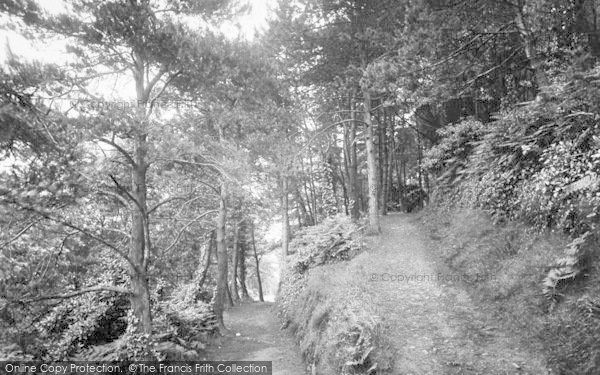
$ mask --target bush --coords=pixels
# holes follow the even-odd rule
[[[110,292],[103,292],[96,295],[88,294],[64,301],[50,311],[36,326],[40,339],[45,343],[45,357],[50,360],[65,360],[79,351],[90,346],[99,345],[114,341],[125,332],[127,325],[126,319],[129,303],[126,297]]]
[[[129,361],[152,360],[184,361],[197,359],[201,352],[205,347],[208,337],[217,333],[216,318],[209,303],[198,300],[199,290],[197,283],[193,281],[189,283],[180,284],[166,300],[159,301],[156,293],[164,287],[159,283],[152,294],[153,303],[153,331],[151,335],[141,333],[136,330],[135,318],[129,310],[125,318],[127,330],[117,339],[111,342],[90,346],[73,354],[71,358],[78,360],[97,361]]]

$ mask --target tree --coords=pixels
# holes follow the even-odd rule
[[[345,110],[350,112],[350,118],[344,118],[333,123],[340,125],[351,123],[353,127],[359,124],[364,130],[363,134],[366,151],[369,206],[369,232],[379,233],[378,168],[375,145],[376,124],[373,120],[373,103],[381,99],[380,95],[385,94],[373,79],[373,71],[376,71],[379,62],[392,50],[399,47],[399,35],[404,29],[404,18],[408,7],[405,2],[379,1],[365,1],[359,0],[346,2],[320,1],[307,1],[300,6],[280,3],[280,21],[274,27],[278,39],[285,41],[285,54],[291,61],[293,72],[301,72],[303,80],[300,84],[320,86],[327,85],[339,88],[335,96],[350,98],[350,104]],[[351,195],[356,195],[353,149],[350,145],[351,151],[346,150],[346,159],[349,164],[348,171]],[[345,134],[350,137],[347,144],[354,145],[354,130]],[[355,117],[354,106],[362,113],[361,118]]]
[[[264,302],[263,290],[262,281],[260,273],[260,264],[258,255],[256,249],[256,244],[254,230],[254,222],[251,222],[250,226],[251,238],[254,260],[255,260],[256,274],[258,286],[259,300],[260,302]]]
[[[212,50],[202,48],[218,39],[209,32],[193,30],[183,22],[175,21],[175,16],[186,14],[208,17],[222,13],[229,8],[226,3],[210,1],[200,2],[179,1],[156,3],[148,0],[132,1],[107,1],[100,5],[92,1],[83,0],[72,3],[74,13],[54,18],[30,17],[25,20],[37,26],[63,36],[73,43],[71,50],[78,59],[75,68],[87,74],[72,77],[72,81],[84,98],[90,95],[85,83],[104,77],[130,72],[134,84],[136,104],[132,111],[124,110],[119,113],[120,118],[112,118],[93,110],[88,112],[91,116],[85,120],[91,120],[86,137],[91,141],[106,144],[120,155],[120,172],[106,170],[104,178],[109,177],[113,186],[112,196],[129,208],[130,213],[128,251],[122,251],[118,245],[109,247],[128,262],[131,287],[130,299],[139,332],[151,333],[150,299],[148,267],[154,252],[150,215],[157,212],[157,208],[173,201],[173,197],[167,198],[168,202],[156,202],[154,206],[149,205],[149,170],[157,160],[156,147],[157,122],[153,114],[160,101],[176,79],[192,74],[200,76],[213,68]],[[202,71],[195,62],[202,60],[207,61]],[[110,242],[97,237],[96,239],[108,246]],[[191,72],[186,68],[193,65],[197,70]],[[73,229],[81,229],[79,225],[70,224]]]

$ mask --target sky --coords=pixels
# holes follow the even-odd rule
[[[252,39],[256,31],[260,32],[266,29],[270,11],[275,5],[275,0],[247,0],[250,6],[250,10],[248,14],[242,16],[237,20],[231,23],[222,26],[222,31],[230,37],[235,38],[239,35],[247,39]]]

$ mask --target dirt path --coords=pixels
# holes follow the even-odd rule
[[[534,352],[526,339],[512,336],[494,325],[491,311],[483,311],[474,304],[466,292],[448,280],[461,276],[439,273],[430,250],[434,245],[419,226],[414,216],[402,214],[391,214],[382,218],[382,235],[370,239],[370,250],[349,263],[344,271],[354,273],[353,282],[362,284],[365,295],[364,302],[373,304],[384,323],[384,331],[389,340],[395,361],[394,375],[457,375],[552,374],[546,369],[542,356]],[[270,304],[253,303],[228,310],[225,319],[232,333],[220,339],[209,349],[206,359],[219,360],[273,360],[274,375],[302,375],[306,372],[298,348],[289,332],[280,330],[280,324]]]
[[[452,285],[451,279],[461,276],[438,273],[434,261],[430,257],[428,249],[431,245],[429,240],[409,215],[394,214],[382,218],[383,235],[372,239],[372,252],[363,268],[370,280],[370,299],[376,305],[396,352],[396,366],[394,374],[509,374],[549,374],[540,355],[530,352],[529,347],[516,337],[512,337],[493,325],[490,314],[479,310],[464,291]]]
[[[226,311],[224,316],[227,327],[230,331],[226,336],[217,339],[208,349],[205,360],[232,360],[273,361],[273,375],[305,375],[305,367],[298,348],[289,332],[280,329],[281,325],[273,310],[272,304],[266,303],[251,303],[235,307]]]

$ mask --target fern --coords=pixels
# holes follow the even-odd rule
[[[565,250],[565,257],[558,259],[548,272],[543,282],[542,292],[552,303],[556,303],[561,295],[557,290],[569,282],[574,280],[581,275],[585,268],[588,246],[592,238],[591,232],[587,232],[582,235],[571,242]]]

